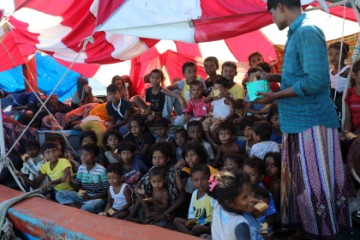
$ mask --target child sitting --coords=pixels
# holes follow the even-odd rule
[[[242,148],[242,152],[246,158],[250,156],[252,147],[255,143],[255,141],[253,137],[253,125],[256,120],[254,117],[243,117],[239,123],[240,128],[244,135],[246,139],[246,141]]]
[[[115,163],[109,165],[106,170],[108,181],[110,185],[108,192],[107,204],[103,212],[100,212],[99,215],[108,216],[119,219],[125,219],[130,213],[131,208],[133,205],[133,197],[132,199],[133,192],[130,186],[123,182],[124,178],[123,173],[123,166],[119,163]]]
[[[213,220],[211,228],[212,235],[212,239],[217,239],[236,240],[241,239],[258,240],[263,239],[259,233],[260,227],[259,223],[251,214],[254,210],[254,206],[255,200],[252,194],[252,186],[248,176],[235,169],[223,170],[214,174],[210,180],[210,185],[209,194],[214,197],[217,201],[215,204],[213,214]]]
[[[211,102],[211,109],[208,115],[209,115],[202,123],[203,128],[205,135],[208,140],[213,146],[216,150],[217,144],[212,140],[217,138],[217,134],[218,128],[221,123],[226,121],[234,115],[234,109],[232,101],[229,100],[229,95],[228,91],[229,85],[229,81],[223,77],[219,77],[214,81],[214,86],[212,92],[208,98]]]
[[[128,128],[126,125],[131,116],[132,112],[132,107],[131,103],[124,99],[121,93],[119,88],[114,84],[110,84],[107,88],[107,94],[108,102],[106,106],[106,110],[110,120],[111,124],[110,128],[114,129],[118,129],[121,134],[124,135],[128,132]]]
[[[182,154],[185,146],[188,140],[188,136],[187,131],[183,128],[179,129],[177,129],[174,134],[176,146],[176,159],[175,163],[180,160],[183,160]]]
[[[41,187],[46,198],[49,199],[55,200],[56,191],[63,190],[72,190],[72,187],[69,185],[72,173],[71,165],[69,161],[63,158],[59,158],[59,152],[57,144],[54,142],[45,142],[41,148],[44,157],[47,161],[41,166],[39,175],[33,180],[30,180],[26,175],[21,172],[17,172],[18,175],[21,176],[27,185],[34,188],[38,188],[42,183]],[[51,180],[44,184],[42,184],[46,176]]]
[[[40,153],[40,145],[39,141],[35,140],[31,140],[26,143],[26,154],[24,157],[23,167],[21,169],[21,173],[26,174],[30,181],[36,179],[40,172],[40,169],[42,166],[46,161],[42,155]],[[34,188],[30,188],[31,191]],[[45,183],[47,182],[42,182]]]
[[[106,167],[110,164],[119,162],[116,156],[115,151],[118,144],[122,141],[122,137],[118,131],[116,130],[110,130],[105,133],[103,140],[104,152],[101,154],[99,163],[105,167]]]
[[[254,123],[253,130],[253,136],[255,143],[252,148],[251,150],[250,157],[255,156],[263,160],[266,153],[271,152],[280,152],[279,145],[275,142],[269,140],[271,136],[272,132],[272,128],[270,123],[266,121],[258,121]]]
[[[157,222],[153,222],[149,219],[152,219],[163,212],[168,208],[170,202],[170,198],[169,193],[166,186],[166,175],[167,173],[166,168],[160,167],[153,167],[149,172],[149,179],[152,189],[150,196],[144,195],[144,198],[140,200],[144,208],[145,213],[146,223],[151,223],[158,226],[165,227],[167,223],[166,219]]]
[[[117,154],[121,161],[124,169],[124,182],[129,185],[130,185],[132,189],[134,189],[137,183],[148,170],[148,168],[142,161],[138,159],[134,159],[135,151],[136,151],[136,147],[133,143],[129,142],[123,142],[122,144],[117,146]]]
[[[243,166],[243,172],[249,176],[250,178],[251,183],[253,186],[259,186],[263,188],[264,189],[266,189],[264,184],[263,183],[266,172],[266,166],[264,161],[256,157],[250,157],[250,158],[246,160]],[[266,222],[268,225],[269,229],[272,229],[272,226],[274,222],[275,216],[276,212],[277,213],[275,205],[274,200],[271,194],[269,193],[270,194],[270,198],[268,206],[264,213],[264,217],[260,223],[262,223]]]
[[[223,163],[223,168],[226,169],[236,169],[241,170],[243,166],[244,161],[244,157],[241,155],[237,153],[229,153],[225,155]]]
[[[106,201],[107,192],[109,186],[105,168],[101,165],[96,163],[96,159],[99,153],[99,148],[94,144],[89,144],[82,147],[80,156],[82,164],[79,168],[74,181],[69,184],[77,191],[71,191],[61,190],[56,193],[56,200],[61,204],[68,205],[76,207],[80,207],[80,209],[91,212],[96,213],[100,212],[104,205]]]
[[[280,128],[279,119],[279,115],[278,106],[277,104],[274,104],[270,107],[269,112],[269,119],[272,125],[273,130],[270,138],[270,141],[273,141],[279,144],[282,144],[282,133]]]
[[[207,88],[204,94],[206,98],[211,92],[212,88],[214,84],[214,80],[219,76],[216,71],[219,69],[219,62],[217,58],[213,56],[210,56],[205,59],[203,63],[205,72],[208,76],[209,77],[205,80],[206,88]]]
[[[218,133],[218,137],[221,144],[219,148],[218,149],[216,157],[212,165],[215,168],[222,165],[223,158],[226,153],[240,153],[240,149],[238,145],[234,142],[235,138],[235,128],[232,123],[228,122],[225,122],[220,124]]]
[[[189,121],[194,120],[202,120],[206,117],[210,107],[210,104],[205,102],[205,98],[203,95],[203,86],[201,82],[199,81],[192,81],[190,84],[190,91],[191,97],[190,99],[187,103],[187,108],[183,110],[183,111],[185,115],[185,123],[187,124]]]
[[[168,128],[168,122],[166,119],[162,118],[155,121],[154,125],[155,129],[155,133],[157,134],[156,141],[156,143],[168,143],[173,153],[174,152],[176,151],[176,144],[173,138],[167,134]]]
[[[211,229],[210,227],[212,220],[212,216],[214,204],[214,199],[207,194],[209,186],[210,170],[206,165],[195,165],[191,170],[191,179],[193,183],[196,190],[192,194],[187,219],[179,218],[175,218],[174,223],[175,227],[178,231],[196,236],[200,236],[202,234],[210,233]]]
[[[280,195],[281,175],[281,157],[280,153],[279,153],[270,152],[265,155],[264,159],[266,166],[266,176],[268,176],[271,180],[271,184],[269,188],[268,188],[274,199],[275,205],[277,210],[280,211]]]
[[[187,133],[190,140],[189,142],[192,143],[201,143],[205,149],[208,155],[209,159],[209,163],[211,163],[214,161],[215,157],[214,151],[212,147],[208,142],[203,139],[203,130],[202,125],[200,121],[195,120],[190,122],[189,123],[187,127]]]

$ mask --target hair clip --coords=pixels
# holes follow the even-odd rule
[[[215,176],[210,176],[210,178],[208,182],[210,183],[209,187],[209,191],[212,192],[214,188],[218,185],[219,182],[213,177]]]

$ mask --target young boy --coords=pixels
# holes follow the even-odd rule
[[[89,144],[82,146],[80,158],[82,163],[79,168],[74,181],[69,184],[77,191],[71,191],[61,190],[56,193],[56,199],[59,203],[76,207],[80,207],[80,209],[90,212],[97,213],[101,211],[103,207],[106,202],[107,193],[109,185],[108,182],[105,168],[101,165],[96,163],[97,156],[99,155],[99,148],[94,144]]]
[[[205,81],[205,83],[207,88],[204,94],[207,97],[211,92],[212,88],[214,84],[214,80],[219,76],[216,71],[219,69],[219,63],[217,58],[213,56],[212,56],[205,58],[203,65],[204,63],[204,69],[208,77]]]
[[[204,147],[208,154],[210,162],[209,164],[213,162],[215,158],[215,155],[212,147],[208,142],[203,139],[203,131],[202,124],[198,121],[195,120],[190,122],[189,123],[187,127],[187,133],[191,143],[201,143]]]
[[[24,155],[24,159],[23,166],[21,169],[21,173],[27,175],[30,180],[32,180],[36,179],[40,172],[40,169],[42,166],[46,161],[40,152],[40,145],[39,141],[35,140],[31,140],[26,143],[26,155]],[[46,178],[43,183],[46,183]],[[31,191],[34,188],[30,188]]]
[[[58,149],[57,143],[53,142],[45,142],[41,149],[44,157],[47,161],[41,166],[39,175],[33,180],[30,180],[26,175],[21,172],[17,172],[18,175],[21,176],[27,185],[34,188],[37,188],[41,185],[43,192],[47,199],[55,200],[56,191],[63,190],[72,190],[72,187],[69,185],[72,173],[71,163],[65,158],[59,158],[60,153]],[[42,185],[41,184],[46,176],[49,176],[50,181]]]
[[[187,103],[187,108],[183,110],[183,111],[185,115],[185,121],[186,125],[190,120],[200,120],[206,117],[210,107],[210,104],[205,102],[205,98],[203,95],[204,91],[203,90],[203,86],[201,82],[195,80],[190,83],[190,89],[191,97],[190,99]]]
[[[275,142],[269,140],[271,136],[272,132],[272,127],[270,123],[266,121],[258,121],[254,123],[253,128],[253,138],[255,142],[255,143],[252,147],[250,155],[250,157],[255,156],[263,160],[265,155],[269,152],[280,152],[279,145]]]
[[[214,148],[217,148],[217,145],[213,139],[217,139],[217,132],[219,125],[223,122],[225,122],[231,118],[234,114],[234,108],[233,103],[228,92],[229,81],[223,77],[218,77],[215,81],[213,90],[207,100],[211,100],[211,110],[208,117],[202,122],[202,124],[207,140],[212,144]]]
[[[242,121],[239,121],[239,125],[242,132],[243,131],[244,137],[245,135],[246,140],[245,144],[241,147],[243,153],[245,157],[249,157],[251,153],[251,149],[252,147],[255,143],[253,136],[253,127],[254,123],[256,120],[256,118],[249,116],[250,117],[245,117],[240,120]]]
[[[132,107],[131,103],[126,100],[122,97],[122,94],[116,84],[110,84],[107,88],[107,94],[108,102],[106,105],[106,110],[109,117],[109,119],[111,123],[111,128],[115,129],[119,129],[120,133],[123,135],[127,134],[128,129],[126,125],[127,124],[132,112]]]
[[[221,144],[218,149],[216,157],[212,165],[215,168],[219,167],[219,165],[222,166],[225,154],[230,153],[240,153],[240,147],[234,142],[235,138],[235,128],[233,124],[228,122],[225,122],[220,124],[219,128],[218,137]]]
[[[173,91],[176,93],[178,93],[184,98],[186,102],[188,102],[190,98],[190,83],[195,80],[200,81],[202,84],[204,92],[206,90],[206,86],[203,80],[200,76],[197,76],[197,68],[195,63],[191,62],[185,62],[182,67],[182,72],[185,79],[182,80],[174,83],[167,87],[168,90]],[[163,115],[164,118],[170,119],[171,113],[174,106],[175,109],[175,113],[176,111],[177,116],[181,116],[183,114],[182,112],[182,108],[179,101],[172,97],[166,97],[164,110]],[[182,125],[183,121],[179,121],[182,123],[179,125]]]
[[[118,154],[123,165],[124,171],[124,182],[129,185],[130,185],[132,189],[134,189],[139,180],[143,177],[142,176],[148,172],[148,167],[140,160],[136,160],[134,159],[134,155],[136,148],[136,147],[133,143],[129,142],[123,142],[122,144],[117,147],[117,154]]]
[[[239,84],[234,82],[234,79],[237,74],[237,67],[235,63],[229,61],[222,64],[222,76],[227,79],[228,79],[229,82],[228,91],[230,94],[230,98],[229,98],[233,105],[235,110],[235,115],[236,113],[239,117],[242,116],[243,108],[243,102],[245,97],[245,93],[243,87]]]

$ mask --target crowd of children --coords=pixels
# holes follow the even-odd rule
[[[59,138],[46,141],[42,146],[35,140],[28,141],[26,145],[27,156],[18,174],[30,189],[41,187],[45,196],[61,204],[75,207],[104,216],[174,229],[181,232],[210,239],[262,239],[280,227],[279,217],[280,203],[282,134],[279,123],[279,113],[276,102],[266,105],[250,101],[246,94],[245,82],[254,80],[254,73],[261,71],[271,72],[271,66],[263,61],[261,54],[255,53],[249,57],[250,68],[243,85],[233,82],[238,70],[234,62],[225,62],[221,67],[221,76],[216,73],[220,62],[214,57],[207,57],[204,62],[204,68],[209,77],[205,81],[197,75],[195,63],[187,62],[182,67],[184,79],[164,88],[163,84],[165,77],[160,69],[150,71],[148,88],[144,90],[144,96],[126,97],[123,81],[118,76],[107,88],[107,103],[91,105],[81,121],[75,128],[83,130],[80,139],[81,149],[77,152],[66,151]],[[346,122],[344,140],[355,139],[359,133],[359,111],[355,109],[360,97],[359,82],[360,62],[356,62],[352,75],[355,85],[350,91],[352,95],[346,98]],[[87,105],[91,96],[91,91],[84,82],[73,105]],[[329,54],[338,54],[339,45],[330,45]],[[170,135],[168,130],[170,124],[178,125]],[[270,86],[274,92],[279,89],[279,85]],[[341,86],[332,84],[338,92]],[[335,60],[333,72],[338,71]],[[266,205],[262,208],[256,207],[261,203]],[[338,73],[340,77],[346,69]]]

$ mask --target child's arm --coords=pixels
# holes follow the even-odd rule
[[[184,98],[182,96],[175,93],[171,90],[169,88],[171,85],[166,89],[167,88],[161,88],[161,92],[165,94],[166,95],[171,96],[177,99],[178,99],[178,100],[181,104],[184,109],[186,106],[186,102]],[[177,89],[177,84],[176,87],[175,89]]]
[[[43,191],[47,191],[51,185],[57,185],[61,183],[66,183],[70,184],[71,178],[71,176],[70,167],[68,167],[64,169],[64,176],[55,180],[52,180],[41,186],[43,190]]]
[[[226,121],[231,117],[234,115],[234,106],[231,100],[227,102],[229,102],[230,111],[226,118],[223,120]],[[231,98],[227,98],[228,100]]]
[[[131,109],[129,108],[125,110],[124,118],[123,121],[121,121],[117,123],[112,127],[116,128],[115,127],[117,128],[122,126],[128,123],[129,118],[130,120],[131,114]]]
[[[43,180],[45,176],[46,175],[40,172],[36,179],[32,180],[29,179],[27,175],[19,171],[16,171],[16,174],[22,178],[27,186],[29,186],[33,188],[38,188]]]
[[[99,215],[103,215],[106,216],[107,211],[111,208],[113,204],[113,200],[110,193],[109,189],[108,188],[108,192],[107,195],[108,193],[107,201],[104,211],[99,213]]]
[[[177,83],[174,83],[170,85],[166,88],[171,91],[178,89],[179,89]]]
[[[219,147],[217,152],[216,157],[212,164],[213,167],[216,168],[218,167],[218,163],[221,159],[223,152],[223,146],[219,145],[221,146]]]

